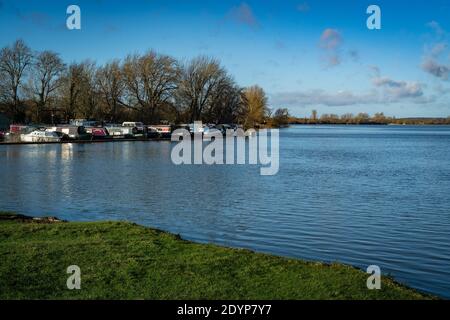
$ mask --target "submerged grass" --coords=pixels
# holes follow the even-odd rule
[[[314,263],[262,254],[240,249],[232,249],[210,244],[200,244],[182,240],[175,235],[125,222],[69,222],[47,223],[24,219],[16,219],[11,214],[6,218],[0,219],[0,299],[420,299],[429,298],[388,278],[382,278],[382,290],[368,290],[366,286],[367,274],[350,266],[335,264]],[[81,290],[67,290],[66,282],[70,275],[65,272],[70,265],[78,265],[81,269]]]

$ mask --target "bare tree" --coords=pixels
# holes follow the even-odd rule
[[[125,85],[119,60],[115,60],[101,67],[97,70],[96,76],[99,92],[103,101],[107,106],[106,114],[108,115],[109,121],[116,122],[117,120],[118,108],[124,105],[123,100]]]
[[[29,47],[21,40],[17,40],[11,47],[6,47],[0,50],[0,79],[2,83],[0,87],[3,91],[0,95],[4,98],[6,103],[10,109],[15,121],[23,121],[25,117],[25,113],[21,106],[21,101],[20,92],[25,75],[28,69],[31,65],[33,61],[33,55]]]
[[[241,99],[242,89],[238,86],[235,83],[230,77],[225,77],[213,91],[211,98],[210,106],[203,120],[214,123],[228,123],[239,122],[240,115],[242,114],[243,100]]]
[[[8,87],[6,82],[7,80],[6,73],[4,73],[0,72],[0,111],[4,112],[8,110],[6,110],[4,109],[6,102],[7,104],[8,98]]]
[[[311,119],[314,123],[315,122],[318,120],[318,114],[317,110],[313,109],[315,110],[312,110],[311,117]]]
[[[58,54],[50,51],[42,51],[36,58],[30,79],[29,91],[31,91],[31,97],[36,105],[36,119],[39,123],[42,120],[41,115],[43,109],[49,107],[50,100],[54,99],[58,88],[62,85],[61,76],[65,68],[65,66]]]
[[[142,120],[154,121],[159,108],[165,105],[172,97],[172,93],[177,87],[177,83],[179,76],[179,69],[176,60],[166,55],[160,55],[152,51],[150,51],[143,56],[135,55],[128,56],[125,61],[123,68],[124,79],[129,100],[128,106],[139,111]]]
[[[355,121],[358,123],[368,123],[370,119],[370,118],[369,114],[365,113],[358,113],[355,118]]]
[[[71,63],[62,78],[62,85],[60,89],[60,94],[62,107],[63,107],[62,111],[64,115],[65,120],[67,121],[75,116],[76,114],[77,105],[80,103],[80,98],[83,87],[82,85],[83,79],[83,65],[78,63]]]
[[[97,67],[95,62],[88,60],[81,63],[82,71],[82,77],[80,98],[80,102],[77,106],[77,116],[83,118],[89,119],[94,117],[98,112],[98,107],[100,99],[98,84],[96,77]]]
[[[289,112],[287,108],[278,108],[274,113],[272,119],[272,125],[276,127],[284,127],[289,125],[290,116]]]
[[[122,64],[118,59],[99,67],[91,61],[70,64],[67,68],[56,52],[45,51],[38,54],[35,61],[32,52],[20,39],[11,46],[0,50],[0,108],[7,111],[14,121],[23,121],[33,107],[28,101],[33,101],[36,108],[34,119],[40,122],[46,119],[43,110],[52,110],[52,117],[58,110],[66,121],[76,117],[93,118],[115,122],[122,118],[146,121],[167,120],[176,122],[201,120],[215,123],[238,122],[248,127],[263,122],[268,116],[267,99],[263,90],[257,86],[246,89],[241,89],[216,59],[201,55],[181,65],[171,57],[150,51],[143,55],[129,55]],[[29,77],[27,72],[32,65],[34,70]],[[28,93],[29,100],[23,100],[24,93]]]
[[[60,95],[63,113],[66,121],[75,117],[88,119],[93,117],[97,114],[97,110],[100,98],[98,86],[95,75],[97,70],[96,65],[94,62],[87,60],[80,63],[72,63],[67,69],[62,78],[62,85],[60,89]]]
[[[353,123],[354,119],[354,115],[351,113],[346,113],[342,115],[341,115],[340,119],[342,123],[350,124]]]
[[[217,60],[205,56],[201,56],[192,60],[183,67],[180,84],[177,93],[178,102],[184,109],[187,112],[189,121],[200,120],[203,112],[208,105],[211,106],[213,96],[218,87],[226,83],[227,79],[226,73]]]

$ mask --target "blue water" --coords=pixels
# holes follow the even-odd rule
[[[31,215],[52,215],[71,220],[85,221],[111,219],[123,219],[181,234],[183,238],[204,242],[210,242],[310,260],[347,263],[365,269],[370,265],[378,265],[384,274],[390,274],[399,281],[426,292],[450,298],[450,126],[294,126],[280,131],[280,170],[276,176],[261,176],[257,166],[203,166],[173,165],[170,160],[171,142],[138,142],[87,144],[0,146],[0,210],[9,210]]]

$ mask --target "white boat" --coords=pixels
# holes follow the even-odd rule
[[[141,122],[123,122],[122,125],[123,128],[130,128],[133,135],[137,135],[144,134],[145,132],[145,127],[143,123]]]
[[[148,126],[148,134],[149,136],[156,135],[160,138],[168,139],[171,137],[172,129],[170,125],[152,125]]]
[[[61,133],[70,139],[74,139],[74,140],[78,139],[82,140],[91,138],[90,137],[88,133],[87,133],[85,128],[83,126],[61,125],[57,125],[59,126],[47,127],[45,131],[52,132],[59,132]]]
[[[133,135],[133,127],[122,127],[121,125],[113,124],[109,124],[104,127],[107,129],[110,136],[117,138],[132,137]]]
[[[62,134],[57,132],[39,130],[35,130],[28,134],[21,134],[21,141],[24,142],[60,142],[62,138]]]

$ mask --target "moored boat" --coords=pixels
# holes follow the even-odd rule
[[[134,127],[123,127],[122,125],[118,124],[107,124],[105,127],[109,134],[112,138],[133,138],[134,136],[133,131]]]
[[[56,126],[48,127],[47,126],[46,131],[53,132],[59,132],[65,135],[68,139],[77,140],[87,140],[91,139],[91,135],[90,134],[86,132],[86,130],[84,126],[67,125],[58,125]]]
[[[109,133],[107,129],[103,127],[89,127],[85,128],[87,133],[91,135],[92,139],[105,139],[110,137]]]
[[[9,132],[12,134],[25,134],[37,129],[37,126],[26,125],[16,124],[11,124],[10,127]]]
[[[26,134],[21,134],[21,141],[24,142],[59,142],[62,140],[63,134],[59,132],[55,132],[42,130],[35,130],[30,133]]]
[[[148,127],[148,131],[149,133],[153,132],[156,133],[157,138],[170,139],[172,131],[172,127],[169,125],[151,125],[149,126]]]
[[[131,128],[133,136],[138,137],[138,136],[142,136],[145,134],[146,130],[146,129],[145,125],[141,122],[123,122],[122,125],[122,127],[127,128]]]

